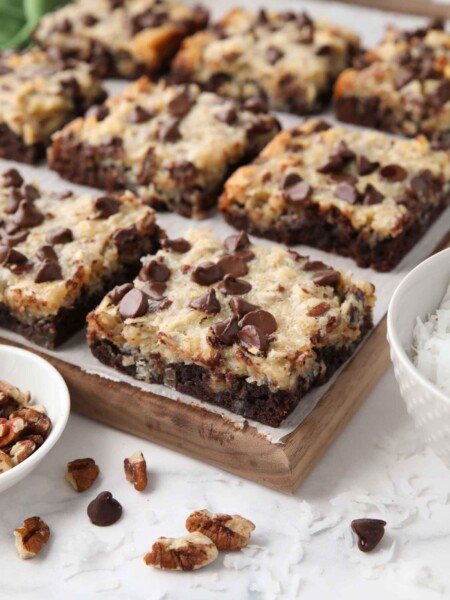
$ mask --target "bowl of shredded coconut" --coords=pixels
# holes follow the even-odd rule
[[[450,468],[450,248],[436,254],[423,262],[406,276],[396,290],[391,300],[388,312],[388,337],[395,374],[408,410],[425,439]]]

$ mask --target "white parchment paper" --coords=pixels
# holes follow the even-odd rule
[[[352,260],[336,256],[305,246],[296,247],[300,253],[305,254],[351,272],[358,278],[365,278],[375,284],[378,298],[374,314],[374,324],[378,324],[386,313],[390,299],[397,285],[410,270],[430,254],[439,242],[450,229],[450,207],[435,224],[395,270],[389,273],[377,273],[370,269],[359,269]],[[240,4],[253,10],[262,6],[276,10],[307,10],[315,17],[322,16],[341,24],[349,26],[358,31],[366,47],[376,44],[380,39],[386,26],[392,23],[404,27],[414,27],[424,23],[423,19],[401,16],[374,10],[362,9],[340,4],[309,0],[297,1],[269,0],[258,2],[249,0]],[[117,381],[123,381],[174,400],[178,400],[190,404],[199,404],[242,427],[246,420],[227,411],[199,401],[163,386],[146,384],[137,381],[99,363],[90,353],[85,341],[85,332],[80,332],[56,351],[42,350],[48,354],[79,367],[84,371]],[[274,443],[280,443],[285,436],[294,430],[311,411],[339,374],[338,372],[326,385],[311,390],[279,428],[273,428],[251,421],[247,422]],[[208,219],[198,222],[186,219],[178,215],[162,213],[158,215],[158,221],[171,238],[183,236],[190,228],[210,228],[221,238],[235,231],[225,223],[216,211]],[[88,189],[65,181],[45,166],[31,167],[0,159],[0,172],[12,166],[17,167],[27,180],[36,181],[44,188],[59,191],[66,189],[83,192]],[[209,7],[215,19],[237,4],[232,0],[223,0],[219,3],[212,0],[202,0]],[[8,331],[1,330],[0,335],[5,338],[38,349],[35,345]],[[279,113],[279,117],[284,127],[289,127],[300,121],[299,117]],[[125,87],[123,82],[111,81],[106,84],[111,94]],[[259,244],[269,246],[274,243],[263,240],[254,240]],[[324,117],[333,122],[332,114],[330,110]]]

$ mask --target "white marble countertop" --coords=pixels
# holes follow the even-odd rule
[[[280,599],[325,600],[329,598],[409,600],[448,598],[450,594],[448,559],[450,552],[450,473],[430,449],[423,447],[406,412],[391,370],[383,379],[295,496],[285,496],[191,459],[88,420],[74,414],[61,440],[39,467],[26,480],[0,495],[0,549],[2,581],[0,599],[95,598],[146,600],[271,600]],[[215,563],[198,572],[163,572],[147,567],[142,558],[157,537],[183,535],[185,518],[194,508],[243,514],[257,525],[248,550],[221,556]],[[45,550],[32,561],[21,561],[16,554],[12,532],[26,517],[41,515],[51,528],[51,540]],[[369,555],[358,551],[349,528],[351,519],[365,516],[380,517],[387,521],[387,533],[378,548]],[[110,490],[124,506],[123,516],[114,526],[102,529],[90,524],[85,510],[90,500],[101,491]],[[94,457],[101,469],[101,476],[89,491],[77,495],[64,479],[66,461],[85,456]],[[146,456],[149,474],[149,490],[139,495],[123,477],[122,460],[139,447]]]

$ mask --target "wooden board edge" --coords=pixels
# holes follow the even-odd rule
[[[450,6],[439,2],[427,3],[416,0],[338,0],[339,2],[360,7],[379,10],[389,12],[406,14],[427,17],[431,19],[450,19]]]

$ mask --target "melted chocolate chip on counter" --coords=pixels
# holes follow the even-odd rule
[[[167,142],[172,143],[177,141],[182,137],[179,130],[179,126],[180,120],[176,117],[172,117],[166,121],[161,124],[159,129],[158,136],[159,141],[163,143]]]
[[[122,319],[135,318],[145,315],[148,309],[148,300],[146,295],[140,290],[135,287],[124,295],[119,304],[119,313]]]
[[[24,181],[19,172],[15,169],[9,169],[3,173],[3,181],[5,187],[13,187],[17,188],[23,185]]]
[[[364,552],[370,552],[375,548],[384,536],[386,523],[384,520],[363,518],[354,520],[351,523],[351,528],[358,537],[358,548]]]
[[[155,113],[148,110],[138,105],[131,110],[129,117],[129,122],[135,124],[139,124],[147,122],[155,116]]]
[[[384,195],[380,192],[371,184],[367,184],[363,196],[363,204],[368,205],[377,204],[383,201]]]
[[[39,267],[37,273],[35,277],[35,283],[41,283],[59,280],[63,279],[61,267],[58,262],[50,259],[44,259],[44,260]]]
[[[313,191],[313,188],[305,181],[300,181],[294,185],[284,192],[284,196],[287,202],[295,204],[303,201],[309,198]]]
[[[244,250],[250,243],[248,236],[245,231],[240,231],[238,234],[232,235],[226,238],[224,242],[224,246],[227,251],[231,253],[234,253],[239,250]]]
[[[38,260],[43,261],[47,259],[50,260],[57,261],[58,257],[53,247],[49,245],[42,245],[36,252],[36,256]]]
[[[189,307],[207,314],[216,314],[220,312],[221,308],[220,304],[216,296],[215,290],[211,288],[204,294],[194,299],[189,303]]]
[[[164,294],[167,286],[164,282],[156,281],[147,281],[141,289],[147,296],[153,300],[161,300],[164,298]]]
[[[134,286],[130,283],[126,283],[121,285],[115,286],[107,295],[116,306],[128,292],[132,290]]]
[[[235,296],[229,301],[229,305],[231,309],[234,316],[240,320],[246,314],[259,309],[259,306],[252,304],[241,298],[237,296]]]
[[[332,269],[326,269],[328,270],[318,271],[317,273],[313,278],[313,282],[317,285],[334,287],[335,285],[339,283],[341,278],[340,273]]]
[[[350,204],[354,204],[358,201],[359,195],[357,190],[354,185],[349,183],[343,182],[339,183],[334,192],[334,196],[339,199],[346,201]]]
[[[380,177],[391,183],[404,181],[407,176],[407,172],[399,165],[394,164],[390,164],[382,167],[379,171]]]
[[[370,174],[374,171],[379,167],[379,163],[370,161],[366,156],[362,155],[357,155],[356,160],[356,164],[358,175],[362,176]]]
[[[275,46],[269,46],[266,51],[266,59],[269,64],[273,65],[277,63],[284,55],[284,53],[282,50]]]
[[[101,493],[88,505],[87,512],[89,518],[92,524],[103,527],[112,525],[118,521],[122,514],[122,505],[115,499],[114,499],[111,493],[106,491]]]
[[[73,241],[73,234],[71,229],[62,227],[56,227],[47,231],[45,239],[49,244],[65,244]]]
[[[163,239],[161,243],[162,248],[169,251],[179,253],[187,253],[191,249],[191,245],[188,241],[183,238],[177,238],[175,239]]]
[[[161,282],[165,282],[169,279],[171,274],[170,270],[167,265],[162,262],[156,260],[152,260],[142,267],[139,273],[139,279],[146,281],[151,280]]]
[[[223,293],[229,295],[240,295],[248,293],[252,288],[251,284],[245,280],[234,277],[231,275],[227,274],[223,279],[219,285],[219,290]]]
[[[241,258],[237,256],[233,255],[227,255],[218,260],[217,264],[222,270],[225,274],[229,274],[235,277],[240,277],[246,275],[248,272],[248,267],[245,261]]]
[[[94,219],[104,219],[108,218],[113,215],[118,213],[120,208],[120,204],[118,200],[110,196],[100,196],[94,200],[93,204],[96,211],[94,215]]]
[[[214,337],[217,341],[226,346],[231,346],[237,338],[238,332],[239,331],[238,326],[237,320],[232,317],[224,321],[218,322],[211,326],[211,329]]]
[[[33,227],[41,224],[44,220],[44,216],[34,205],[32,201],[28,200],[22,200],[20,203],[18,208],[14,215],[12,220],[14,224],[21,228],[29,227]]]
[[[259,329],[253,325],[247,325],[239,330],[238,334],[239,340],[242,346],[250,350],[252,349],[256,349],[260,352],[264,352],[268,349],[269,345],[268,339],[264,333]]]
[[[193,102],[189,95],[183,92],[176,96],[168,103],[167,108],[168,111],[171,116],[181,118],[185,116],[191,109],[193,105]]]
[[[275,332],[277,328],[277,323],[275,318],[270,312],[260,309],[255,310],[245,314],[239,323],[239,326],[243,328],[250,325],[254,326],[258,329],[264,334],[269,335]]]
[[[200,285],[205,286],[211,285],[219,281],[223,278],[224,274],[220,266],[210,261],[200,263],[192,272],[191,275],[191,280]]]

